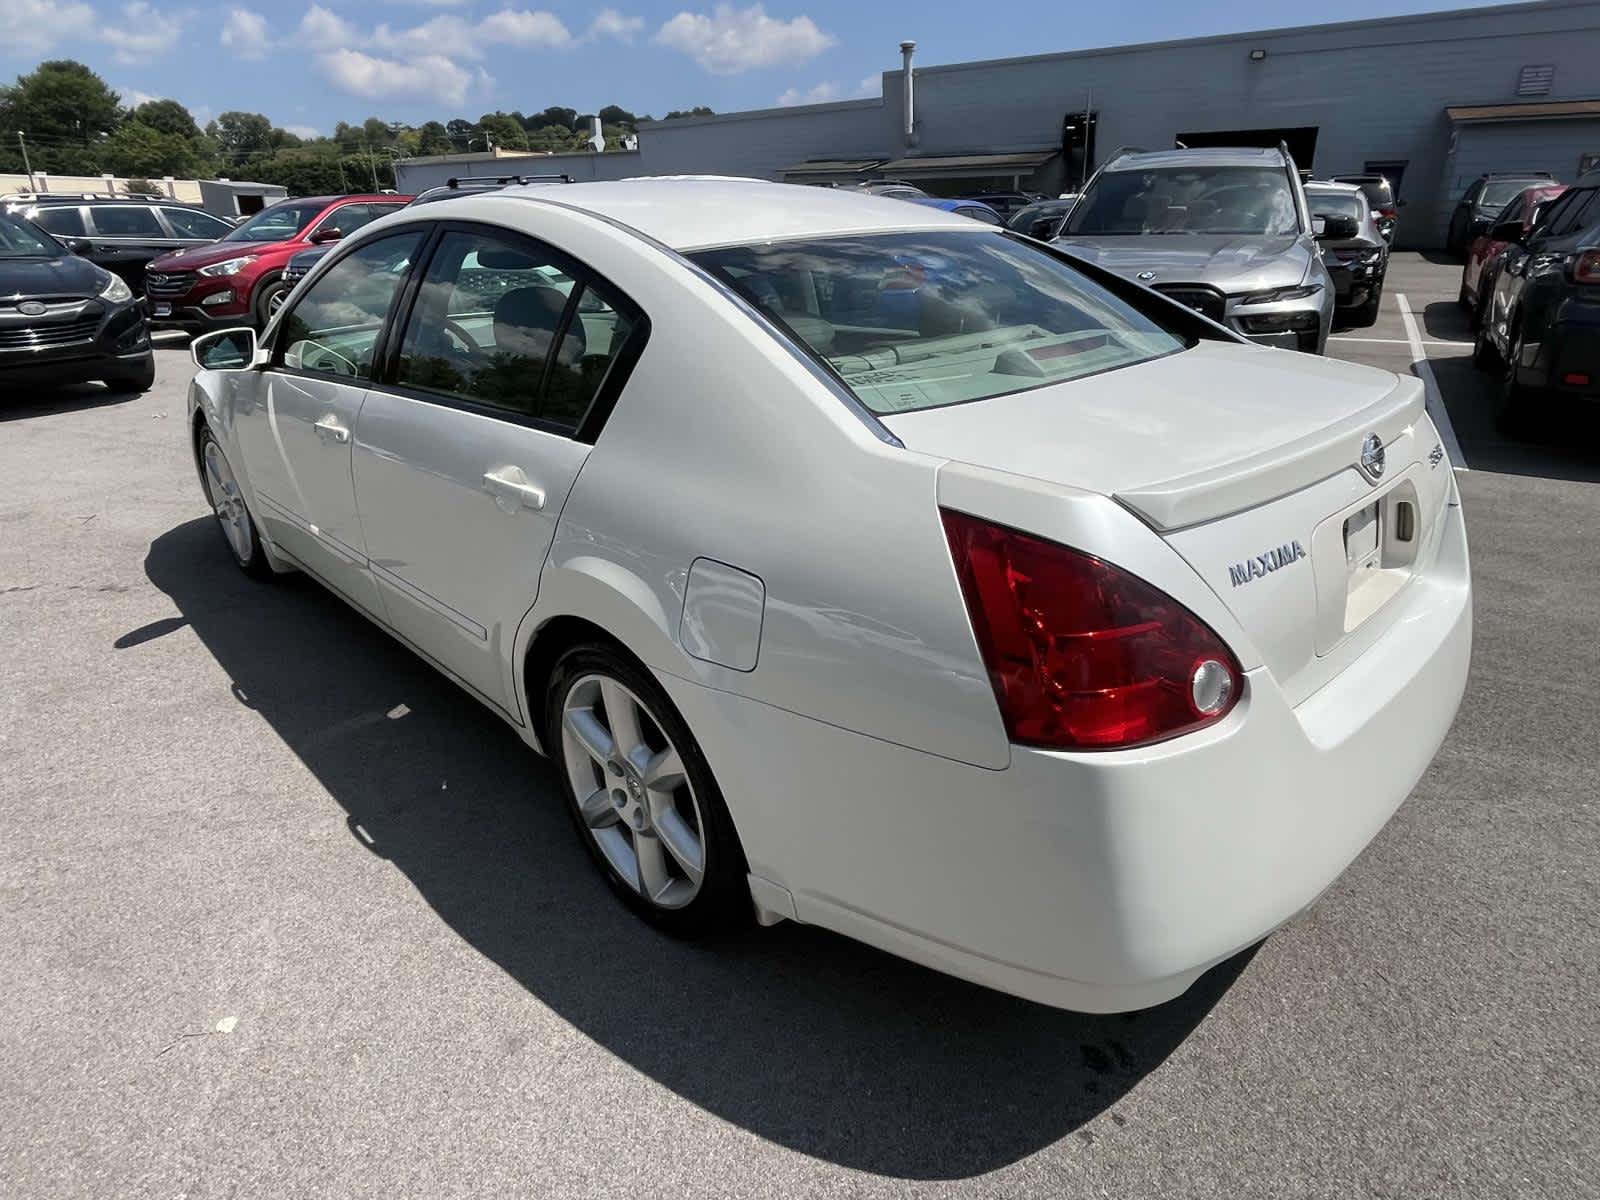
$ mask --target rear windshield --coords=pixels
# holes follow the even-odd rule
[[[1535,179],[1523,179],[1519,180],[1491,180],[1486,182],[1478,202],[1479,207],[1499,209],[1508,204],[1524,190],[1541,182]]]
[[[1258,236],[1298,234],[1299,224],[1294,196],[1284,171],[1275,167],[1196,166],[1107,172],[1100,175],[1075,206],[1062,233],[1073,236],[1180,234],[1242,235]]]
[[[1308,204],[1313,216],[1342,216],[1354,218],[1360,225],[1365,214],[1369,211],[1368,203],[1363,195],[1352,193],[1319,193],[1307,191]]]
[[[1078,378],[1174,353],[1189,344],[1043,249],[998,232],[929,231],[867,235],[707,250],[690,256],[725,281],[827,365],[869,410],[879,414],[906,412],[983,399]]]
[[[234,242],[275,242],[291,239],[314,220],[328,206],[325,202],[279,204],[265,209],[234,229],[220,240]]]

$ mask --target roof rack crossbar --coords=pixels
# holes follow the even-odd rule
[[[446,180],[446,187],[455,190],[461,190],[467,185],[481,186],[490,184],[500,187],[511,185],[524,185],[537,182],[575,183],[573,177],[565,173],[548,173],[550,174],[514,175],[494,177],[479,176],[451,177]]]

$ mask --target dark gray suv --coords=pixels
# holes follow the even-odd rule
[[[1315,233],[1296,165],[1285,150],[1210,148],[1117,154],[1095,173],[1054,242],[1071,254],[1152,287],[1255,342],[1322,354],[1333,317],[1336,292],[1317,245],[1318,237],[1354,237],[1353,222],[1330,220],[1324,232]]]

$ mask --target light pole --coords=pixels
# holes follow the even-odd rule
[[[17,135],[26,173],[28,177],[30,190],[37,192],[37,184],[32,171],[25,141],[24,131],[18,130]]]

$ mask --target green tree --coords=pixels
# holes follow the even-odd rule
[[[438,155],[451,153],[453,145],[445,125],[437,121],[427,121],[420,127],[417,153],[421,155]]]
[[[478,125],[482,132],[492,138],[495,146],[506,149],[521,150],[528,150],[528,137],[522,126],[511,115],[501,112],[481,115]]]
[[[128,121],[96,148],[99,170],[125,176],[160,176],[192,177],[202,163],[194,142],[182,136],[160,131],[137,121]]]
[[[663,119],[668,120],[681,118],[716,115],[711,108],[704,106],[697,106],[689,110],[677,110],[669,111]]]
[[[33,72],[18,77],[14,85],[0,87],[0,126],[11,144],[5,160],[8,166],[18,158],[14,131],[21,130],[27,135],[35,169],[56,172],[76,172],[93,168],[95,155],[93,148],[103,135],[114,131],[124,118],[119,99],[99,75],[80,63],[68,59],[42,62]]]
[[[636,126],[638,120],[634,113],[614,105],[607,105],[599,110],[598,114],[605,125],[610,126],[624,126],[631,130]]]
[[[178,136],[193,141],[198,141],[203,135],[188,109],[178,102],[169,98],[144,102],[131,111],[129,119],[159,132]]]
[[[361,132],[364,141],[374,147],[385,146],[390,144],[392,140],[392,131],[389,124],[377,117],[373,116],[366,119],[363,123]]]
[[[263,114],[229,111],[221,114],[206,130],[216,138],[220,152],[230,159],[238,160],[247,156],[269,152],[273,147],[272,139],[273,129],[271,121]]]

